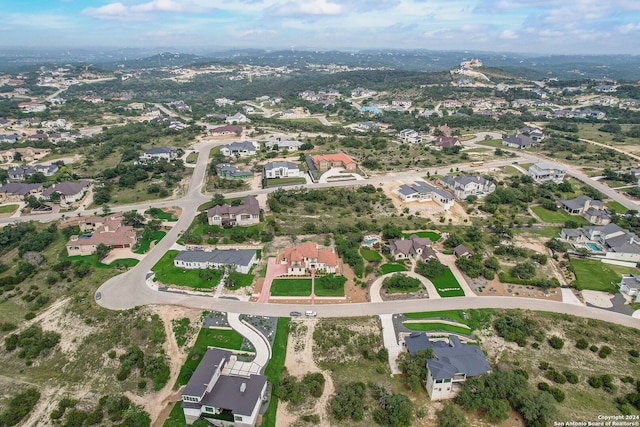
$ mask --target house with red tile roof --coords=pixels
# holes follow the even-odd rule
[[[292,275],[303,275],[309,273],[310,270],[315,270],[333,274],[339,273],[338,256],[332,249],[320,249],[318,244],[311,242],[306,242],[298,246],[291,248],[287,248],[279,252],[277,258],[278,263],[287,265],[287,274]]]
[[[337,154],[315,155],[311,158],[315,166],[318,171],[323,172],[335,167],[343,167],[346,171],[351,172],[356,172],[357,164],[351,157],[344,153],[335,153]]]
[[[84,234],[71,236],[66,246],[67,251],[69,256],[84,256],[94,254],[99,244],[104,244],[112,248],[132,248],[137,241],[137,236],[133,227],[126,225],[122,222],[122,213],[110,216],[102,217],[98,216],[94,216],[83,218],[79,225],[80,229]]]

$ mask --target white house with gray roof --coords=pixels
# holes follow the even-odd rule
[[[448,211],[454,203],[454,198],[451,194],[444,190],[429,184],[424,181],[416,181],[410,185],[403,184],[394,192],[399,196],[403,202],[420,202],[433,201],[440,205],[445,211]]]
[[[596,243],[603,250],[593,255],[599,258],[609,259],[623,261],[640,262],[640,238],[634,233],[622,228],[613,222],[606,225],[598,225],[588,226],[578,229],[569,229],[563,228],[560,233],[561,239],[573,243],[587,244],[588,243]]]
[[[230,250],[216,250],[208,251],[200,250],[182,251],[177,254],[174,260],[174,267],[188,269],[201,269],[214,268],[219,269],[228,266],[232,267],[238,273],[248,274],[252,267],[257,261],[257,255],[255,250],[245,249],[232,249]]]
[[[537,145],[536,141],[530,137],[526,135],[522,134],[516,134],[516,135],[505,137],[502,141],[502,145],[504,145],[513,148],[524,149],[532,147]]]
[[[547,181],[552,181],[556,183],[561,183],[565,177],[566,171],[564,167],[548,162],[543,161],[534,164],[528,169],[528,174],[535,182],[539,183],[543,183]]]
[[[261,404],[266,398],[267,379],[264,375],[252,374],[241,375],[233,372],[233,367],[237,360],[231,351],[215,348],[209,348],[189,380],[182,393],[182,407],[187,425],[193,424],[197,419],[202,418],[208,421],[212,426],[237,427],[255,427]]]
[[[640,276],[631,274],[623,274],[619,286],[620,292],[631,297],[635,297],[635,302],[640,302]]]
[[[265,142],[265,147],[269,150],[273,150],[276,146],[278,150],[298,151],[304,143],[300,141],[294,140],[273,140]]]
[[[405,338],[405,345],[408,351],[414,355],[420,350],[432,349],[434,357],[426,360],[427,372],[425,384],[427,392],[432,400],[452,399],[459,392],[461,384],[469,378],[480,376],[492,370],[482,350],[479,346],[462,343],[456,335],[450,335],[447,340],[430,341],[424,332],[420,333],[413,333]]]
[[[167,161],[174,161],[177,157],[177,149],[169,147],[154,147],[144,151],[143,156],[138,160],[146,161],[155,160],[159,160],[163,159]]]
[[[605,225],[611,223],[611,217],[605,207],[603,202],[599,200],[594,200],[585,195],[581,195],[573,199],[560,199],[559,203],[562,209],[568,213],[574,215],[580,215],[589,221],[590,223],[598,225]]]
[[[275,161],[266,163],[263,170],[263,177],[267,179],[282,178],[295,177],[299,177],[303,176],[297,164],[293,162],[285,161]]]
[[[235,156],[236,157],[245,157],[257,154],[257,148],[255,144],[249,141],[241,141],[239,142],[233,142],[233,143],[221,146],[220,151],[221,154],[227,157]]]
[[[443,187],[448,188],[454,192],[456,198],[463,200],[472,195],[479,197],[483,197],[495,191],[496,187],[495,183],[482,177],[473,175],[462,175],[460,176],[445,176],[440,179],[440,183]]]
[[[49,199],[56,193],[60,196],[59,200],[62,204],[67,203],[72,203],[81,200],[84,195],[88,190],[90,186],[90,182],[86,180],[83,180],[79,182],[68,182],[54,183],[42,193],[44,198]]]

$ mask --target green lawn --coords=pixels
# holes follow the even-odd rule
[[[0,214],[13,213],[14,213],[19,206],[20,205],[14,204],[9,204],[11,205],[6,205],[0,206]]]
[[[291,185],[296,184],[305,184],[306,182],[305,178],[303,177],[289,177],[287,178],[283,178],[267,179],[267,187],[271,186],[275,186],[289,184]]]
[[[217,347],[235,350],[240,350],[244,339],[236,330],[231,330],[202,328],[199,333],[195,343],[182,367],[176,383],[177,386],[185,385],[197,367],[205,353],[208,347]]]
[[[177,401],[174,405],[168,418],[163,425],[163,427],[186,427],[186,422],[183,411],[181,407],[182,401]]]
[[[332,289],[325,286],[326,281],[321,277],[316,277],[314,285],[314,292],[316,296],[323,297],[341,297],[345,296],[344,288],[344,284],[336,289]]]
[[[261,427],[276,427],[276,416],[278,401],[276,396],[277,394],[280,380],[284,367],[289,329],[289,324],[290,318],[284,317],[278,319],[275,339],[272,352],[272,356],[267,365],[264,374],[273,385],[272,395],[268,410],[263,416]]]
[[[192,152],[193,153],[189,153],[186,158],[186,163],[197,163],[198,153]]]
[[[622,274],[638,274],[639,272],[637,268],[617,266],[600,262],[595,260],[579,259],[572,258],[570,262],[574,269],[576,277],[574,284],[578,290],[592,290],[616,293],[618,289],[616,285],[620,282]]]
[[[457,281],[452,272],[448,267],[440,276],[430,279],[434,285],[439,295],[444,298],[447,297],[465,296],[464,292]]]
[[[502,140],[498,139],[491,139],[489,140],[485,140],[476,142],[476,144],[489,146],[494,147],[502,147]]]
[[[231,286],[227,286],[228,289],[235,290],[245,287],[252,286],[255,276],[254,274],[246,274],[234,272],[231,272],[227,279],[227,284],[234,282],[236,283]]]
[[[181,286],[186,286],[199,289],[209,289],[215,287],[218,283],[222,274],[220,270],[208,270],[211,277],[210,281],[205,277],[200,277],[201,270],[191,270],[175,268],[173,264],[174,259],[179,252],[176,250],[169,250],[163,256],[154,266],[152,269],[156,274],[156,279],[161,282],[167,284],[171,284]]]
[[[105,269],[114,268],[122,266],[131,267],[135,266],[140,260],[128,258],[118,259],[114,261],[110,264],[105,264],[98,261],[97,255],[94,254],[86,256],[70,256],[66,257],[67,260],[78,263],[83,263],[91,265],[92,267]]]
[[[544,222],[553,223],[557,223],[562,224],[569,220],[572,220],[576,222],[580,225],[587,225],[589,224],[587,220],[579,216],[569,214],[564,211],[560,210],[556,211],[552,211],[548,210],[541,206],[534,206],[530,209]]]
[[[148,251],[152,241],[156,244],[167,234],[163,231],[156,231],[151,234],[151,239],[142,239],[138,248],[135,253],[139,254],[143,254]]]
[[[440,234],[436,232],[430,231],[418,231],[420,232],[410,233],[405,233],[403,234],[403,238],[408,238],[412,235],[414,234],[422,238],[428,238],[433,242],[437,242],[440,238]]]
[[[616,201],[610,201],[606,203],[607,208],[608,208],[616,213],[620,215],[624,214],[628,212],[628,209],[625,207],[620,203]]]
[[[408,313],[404,313],[405,317],[409,319],[423,319],[442,318],[451,320],[466,324],[467,321],[464,318],[461,311],[455,310],[445,310],[441,311],[424,312]]]
[[[400,264],[384,264],[380,266],[380,270],[381,270],[383,274],[390,274],[388,273],[407,271],[407,269],[404,265]]]
[[[154,218],[159,219],[165,221],[169,221],[174,222],[179,220],[173,216],[173,214],[168,213],[158,208],[152,208],[144,212],[144,213],[153,217]]]
[[[472,331],[468,328],[461,326],[457,326],[451,325],[444,323],[419,323],[405,322],[404,326],[411,330],[418,331],[435,331],[440,330],[449,332],[457,334],[470,335]]]
[[[381,261],[382,257],[378,251],[370,249],[361,248],[360,251],[361,256],[367,261],[370,262],[377,261]]]
[[[274,279],[271,286],[271,296],[310,296],[312,288],[311,279],[309,278],[295,278],[293,279]]]

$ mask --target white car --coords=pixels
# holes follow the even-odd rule
[[[314,311],[306,311],[305,314],[305,316],[310,317],[316,317],[317,315],[318,314]]]

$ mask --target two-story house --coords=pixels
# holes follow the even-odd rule
[[[561,183],[565,177],[566,171],[564,167],[548,162],[542,162],[536,163],[530,167],[528,171],[528,175],[533,178],[534,181],[538,183],[543,183],[547,181],[552,181],[556,183]]]
[[[232,206],[227,204],[219,205],[213,207],[207,210],[208,225],[218,225],[224,227],[232,227],[237,225],[246,226],[256,224],[260,222],[260,208],[259,203],[255,197],[251,196],[245,196],[242,200],[240,205],[236,206]]]
[[[277,256],[277,263],[287,265],[287,275],[303,275],[308,274],[311,270],[315,270],[333,274],[337,273],[339,269],[338,258],[337,254],[333,250],[327,249],[321,249],[315,242],[306,242],[298,246],[281,250]]]
[[[299,177],[303,176],[297,163],[286,161],[275,161],[266,163],[263,169],[263,177],[266,179],[284,178],[293,177]]]
[[[257,154],[257,147],[252,142],[248,141],[241,141],[239,142],[232,142],[234,143],[224,145],[220,147],[220,153],[226,157],[245,157]]]
[[[207,351],[182,392],[182,407],[187,425],[192,425],[198,418],[203,418],[209,421],[213,426],[236,427],[255,427],[260,407],[266,397],[267,379],[264,375],[252,374],[243,375],[235,373],[232,369],[236,361],[236,357],[230,351],[211,347]]]
[[[473,175],[463,175],[459,176],[445,176],[440,179],[440,184],[447,188],[451,189],[456,197],[461,200],[465,200],[469,196],[483,197],[495,191],[496,187],[495,183],[482,177]]]
[[[391,255],[397,260],[406,259],[420,258],[424,260],[431,258],[436,258],[436,254],[431,247],[431,240],[428,238],[421,238],[414,234],[407,239],[390,239],[388,243]]]

